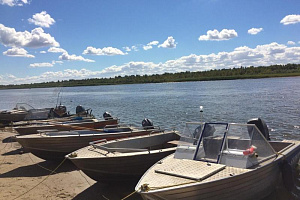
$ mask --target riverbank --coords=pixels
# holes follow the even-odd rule
[[[135,183],[110,186],[97,183],[88,177],[74,166],[71,162],[67,161],[63,162],[60,167],[60,163],[55,163],[43,160],[31,154],[32,153],[23,152],[20,145],[12,139],[16,133],[8,129],[1,129],[0,134],[0,199],[10,200],[19,199],[33,200],[40,199],[55,200],[59,199],[68,200],[72,199],[77,200],[85,199],[94,200],[121,199],[129,194],[133,191]],[[136,194],[127,199],[142,199]],[[54,169],[55,173],[51,174]],[[58,166],[59,168],[55,170]]]
[[[69,87],[88,86],[111,85],[136,84],[154,83],[177,82],[205,81],[231,80],[244,79],[257,79],[264,78],[287,77],[300,76],[300,64],[289,64],[285,65],[277,65],[254,67],[252,66],[248,67],[244,67],[229,69],[216,69],[208,71],[204,71],[192,72],[188,71],[184,72],[172,73],[157,74],[149,75],[133,75],[117,76],[109,78],[91,78],[79,80],[72,79],[68,80],[61,80],[48,82],[38,83],[22,84],[0,85],[0,89],[24,89],[39,88],[62,87]]]

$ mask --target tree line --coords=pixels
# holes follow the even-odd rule
[[[73,79],[67,80],[56,81],[38,83],[24,84],[20,84],[0,85],[0,89],[9,89],[32,88],[61,87],[87,86],[106,85],[130,84],[151,83],[174,82],[199,81],[225,80],[242,79],[266,78],[273,77],[281,77],[296,76],[300,76],[300,64],[287,64],[285,65],[275,65],[254,67],[254,66],[227,69],[216,69],[207,71],[203,71],[191,72],[190,71],[175,73],[170,73],[147,75],[133,75],[117,76],[109,78],[93,78],[78,80]]]

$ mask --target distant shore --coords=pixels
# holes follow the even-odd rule
[[[92,86],[107,85],[136,84],[153,83],[178,82],[201,81],[231,80],[244,79],[274,78],[277,77],[287,77],[300,76],[300,64],[289,64],[285,65],[276,65],[256,67],[244,67],[229,69],[220,69],[207,71],[195,72],[189,72],[189,71],[177,73],[169,73],[149,75],[133,75],[117,76],[113,78],[94,78],[78,80],[74,79],[48,82],[39,83],[7,85],[0,85],[0,89],[24,89],[39,88],[62,87]]]

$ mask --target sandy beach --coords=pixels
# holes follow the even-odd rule
[[[91,200],[95,199],[99,200],[104,199],[122,199],[134,191],[134,187],[136,183],[129,183],[118,185],[107,185],[98,183],[88,177],[74,165],[67,160],[62,163],[57,163],[43,160],[27,152],[23,152],[22,147],[16,142],[15,142],[13,137],[16,133],[9,128],[0,130],[0,199],[10,200],[19,199],[27,200],[32,199],[62,199],[66,200],[71,199],[79,200],[83,199],[87,199]],[[126,199],[141,199],[141,197],[137,194],[135,194]]]

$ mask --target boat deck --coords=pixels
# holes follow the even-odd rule
[[[181,186],[189,184],[199,184],[199,182],[204,183],[231,177],[240,174],[250,171],[250,169],[245,169],[233,167],[229,167],[224,165],[202,162],[193,162],[192,160],[180,159],[173,159],[174,154],[162,160],[162,164],[157,164],[150,169],[147,173],[147,176],[143,176],[141,183],[144,184],[148,184],[148,188],[164,188],[176,186]],[[207,168],[209,164],[211,167]],[[141,185],[137,186],[140,187]]]

